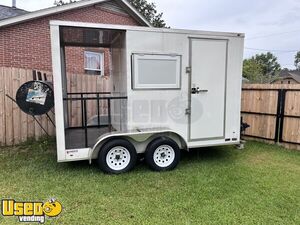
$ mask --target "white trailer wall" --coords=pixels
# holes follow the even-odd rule
[[[181,73],[181,89],[159,90],[133,90],[129,84],[128,89],[128,121],[129,129],[140,128],[147,128],[166,127],[175,128],[177,132],[186,137],[186,132],[188,121],[188,117],[184,114],[188,104],[187,98],[188,84],[188,76],[184,73],[184,69],[182,66]],[[133,53],[164,54],[169,55],[174,54],[182,56],[182,65],[188,65],[188,42],[184,37],[186,36],[179,34],[175,35],[170,33],[139,31],[127,31],[127,57],[131,57]],[[128,74],[127,81],[130,85],[132,82],[132,78],[131,63],[133,62],[128,61]],[[172,108],[172,100],[176,105],[177,101],[181,103],[180,106],[175,109]],[[172,117],[172,113],[177,113],[180,118],[177,119]]]
[[[237,138],[236,142],[239,141],[240,123],[240,106],[242,62],[243,48],[243,37],[234,36],[234,34],[227,36],[221,36],[222,34],[213,32],[205,34],[192,34],[181,32],[148,31],[134,30],[128,30],[126,39],[127,57],[129,58],[135,53],[166,54],[178,54],[182,56],[181,79],[181,89],[159,90],[132,90],[132,86],[128,85],[128,123],[129,129],[141,128],[166,127],[173,129],[188,141],[188,117],[185,112],[189,105],[188,103],[189,91],[189,78],[190,74],[186,73],[186,69],[190,64],[189,38],[197,38],[228,39],[227,68],[226,94],[225,137],[219,140],[207,140],[199,142],[191,142],[189,147],[198,146],[206,146],[225,143],[225,139],[230,138]],[[132,75],[131,66],[132,62],[128,59],[127,66],[127,83],[132,84]]]

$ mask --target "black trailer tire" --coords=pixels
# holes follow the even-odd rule
[[[117,174],[124,173],[129,171],[135,166],[137,158],[137,153],[135,148],[132,143],[131,144],[128,140],[122,139],[112,139],[105,143],[101,148],[98,154],[98,160],[97,158],[98,165],[101,170],[106,173]]]
[[[148,165],[152,170],[157,171],[165,171],[174,169],[178,164],[180,160],[180,151],[179,147],[175,141],[167,137],[159,137],[150,142],[147,147],[145,154],[145,160]]]

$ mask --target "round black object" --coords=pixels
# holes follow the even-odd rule
[[[178,164],[180,160],[180,149],[176,142],[173,140],[167,137],[162,136],[155,139],[150,142],[147,147],[145,154],[145,160],[148,165],[152,170],[157,171],[165,171],[174,169]]]
[[[98,164],[101,170],[106,173],[117,174],[124,173],[129,171],[135,166],[137,159],[137,153],[135,148],[132,143],[125,139],[114,139],[107,141],[101,148],[98,154]]]
[[[54,95],[52,85],[52,83],[40,81],[29,81],[20,86],[20,87],[17,91],[16,96],[16,100],[17,104],[22,111],[30,115],[42,115],[48,112],[54,105]]]

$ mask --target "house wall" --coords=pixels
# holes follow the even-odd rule
[[[0,29],[0,66],[52,71],[50,37],[50,31],[49,20],[60,20],[84,22],[113,24],[128,25],[139,25],[138,22],[128,15],[109,10],[106,8],[101,8],[101,4],[73,10],[62,13],[37,19],[19,24]],[[66,50],[67,68],[67,72],[78,73],[84,73],[83,66],[84,68],[84,48],[69,48]],[[105,49],[105,58],[104,62],[105,66],[105,74],[109,73],[109,49]],[[100,49],[96,49],[99,51],[104,51]]]
[[[271,83],[274,84],[300,84],[298,82],[291,78],[286,78],[288,79],[280,79],[273,82]]]
[[[110,74],[110,49],[108,48],[92,48],[72,47],[67,47],[65,48],[66,58],[66,67],[68,72],[72,72],[84,74],[85,73],[84,68],[84,51],[86,51],[99,52],[104,53],[104,74],[102,75],[109,76]]]

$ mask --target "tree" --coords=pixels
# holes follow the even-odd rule
[[[128,0],[132,6],[133,5],[154,27],[166,27],[166,24],[164,20],[162,19],[163,13],[157,13],[156,6],[154,3],[148,3],[147,0]]]
[[[257,54],[253,57],[251,58],[254,60],[262,66],[263,71],[263,75],[267,76],[274,76],[281,70],[281,66],[280,65],[277,61],[277,57],[272,54],[271,52],[267,52],[266,54],[262,53],[263,54]]]
[[[270,82],[278,77],[279,73],[281,69],[280,65],[277,61],[277,58],[271,53],[269,52],[265,54],[257,54],[249,59],[245,59],[243,63],[243,76],[248,79],[253,83],[263,83]]]
[[[76,0],[69,0],[66,2],[63,0],[55,0],[54,3],[54,5],[59,6],[72,3],[76,2]]]
[[[261,65],[256,61],[252,58],[248,59],[245,59],[243,62],[243,77],[247,78],[251,83],[264,83],[265,77],[264,79],[263,73],[263,69]]]
[[[298,51],[295,56],[295,59],[294,64],[296,68],[296,70],[300,71],[300,51]]]

